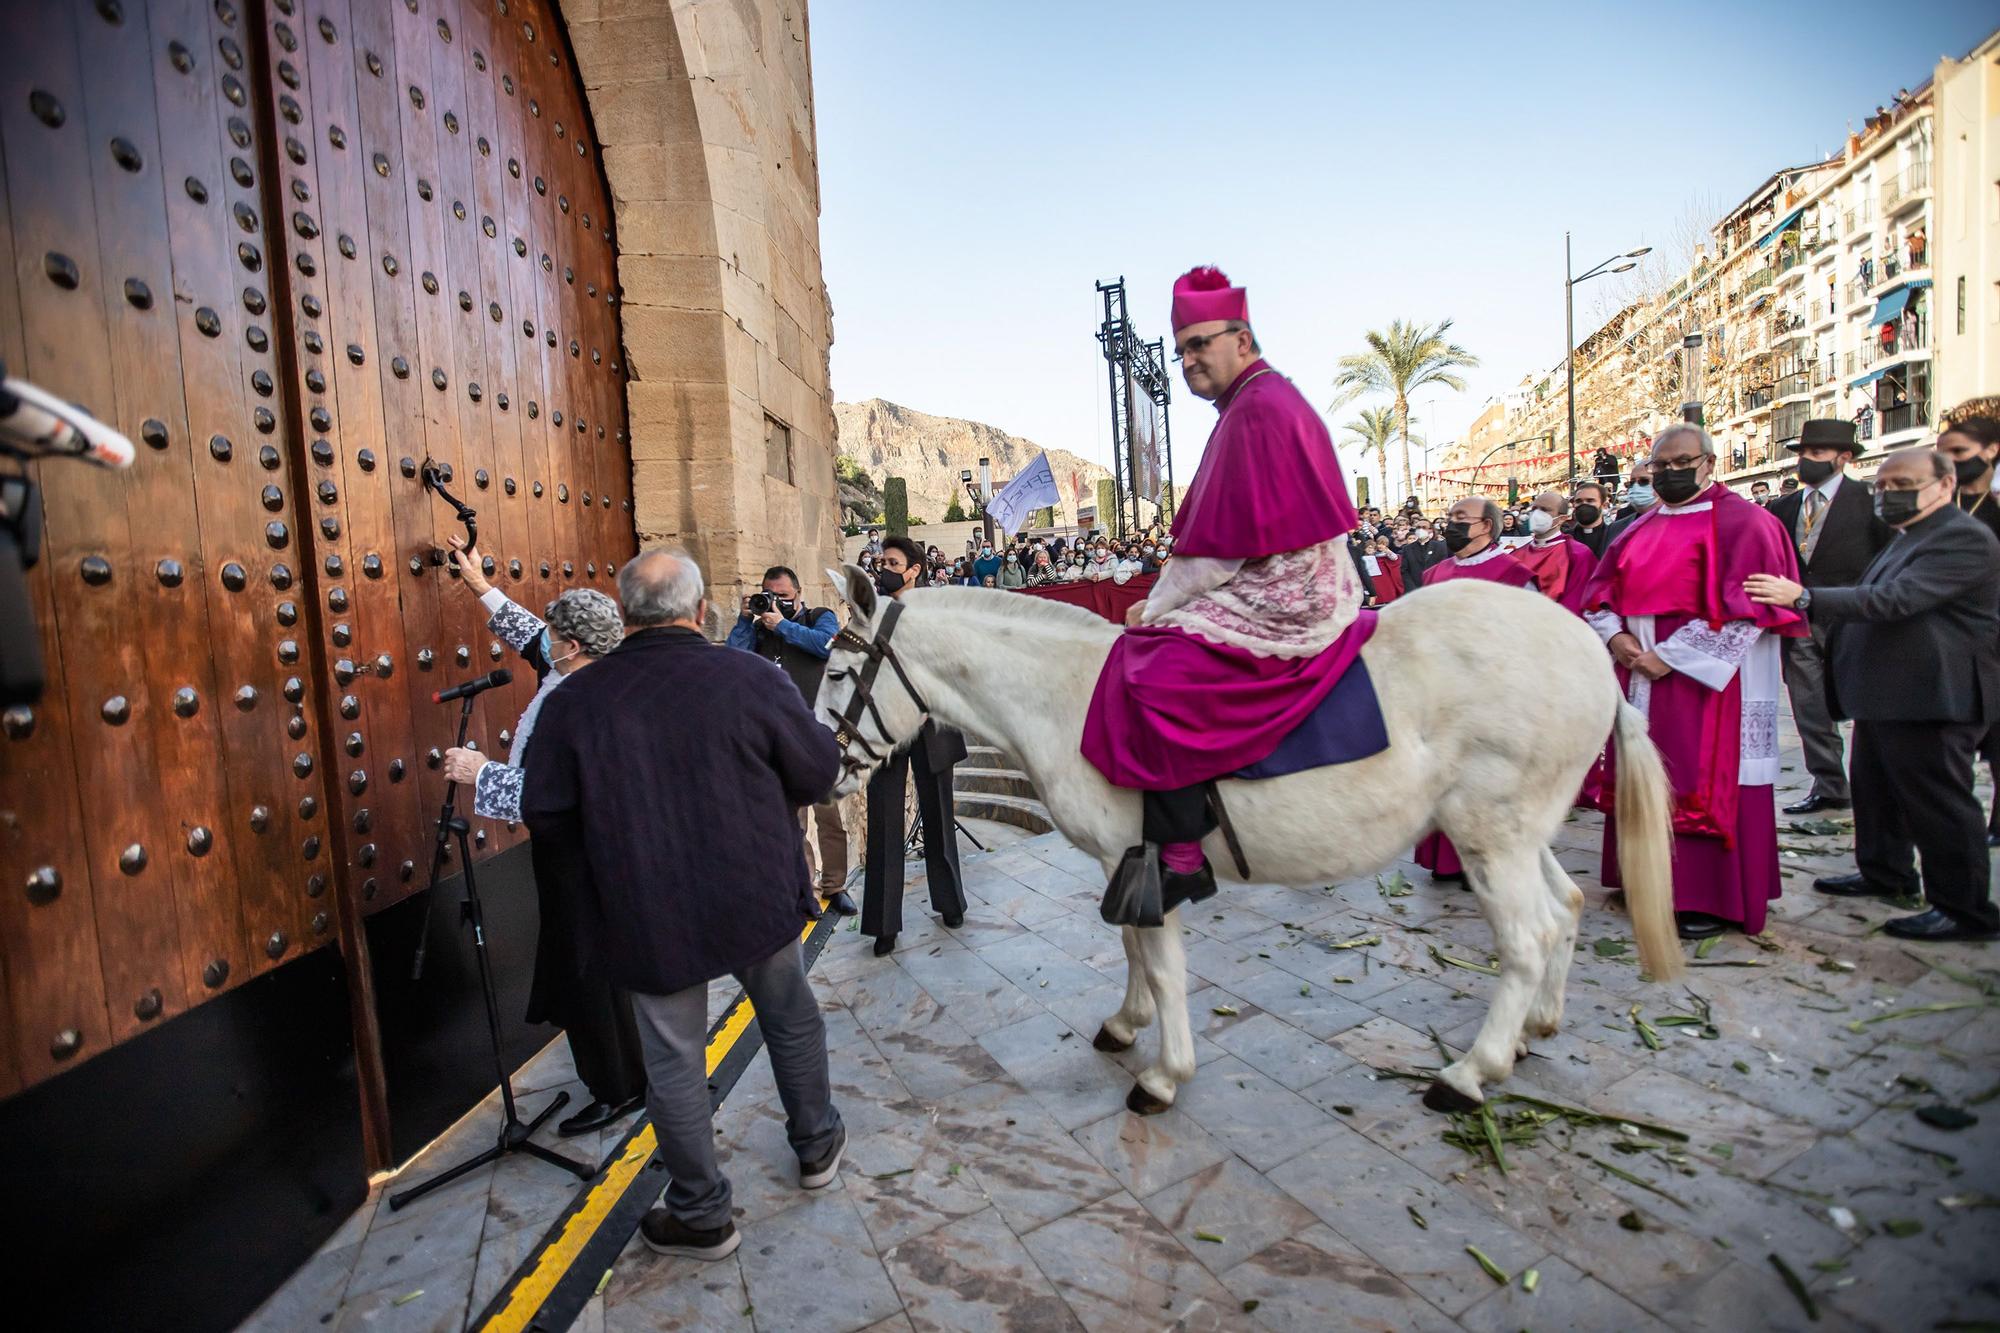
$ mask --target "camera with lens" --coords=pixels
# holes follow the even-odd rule
[[[792,600],[783,598],[767,591],[762,591],[749,595],[746,604],[748,611],[752,616],[761,615],[774,612],[788,619],[792,616],[795,605]]]

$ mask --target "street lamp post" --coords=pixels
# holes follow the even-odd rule
[[[1565,231],[1566,381],[1568,432],[1568,485],[1574,485],[1576,477],[1576,448],[1575,373],[1574,369],[1575,343],[1573,321],[1573,289],[1576,284],[1607,273],[1623,273],[1637,266],[1635,261],[1650,252],[1651,246],[1643,246],[1607,259],[1583,275],[1573,275],[1570,232]]]

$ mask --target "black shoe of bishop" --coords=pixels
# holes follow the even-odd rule
[[[1184,903],[1202,901],[1216,894],[1217,884],[1212,867],[1205,860],[1197,871],[1179,872],[1162,867],[1161,882],[1163,914]]]
[[[1809,795],[1801,801],[1783,806],[1781,812],[1791,815],[1803,815],[1816,813],[1823,810],[1843,810],[1851,808],[1851,800],[1830,798],[1815,793]]]

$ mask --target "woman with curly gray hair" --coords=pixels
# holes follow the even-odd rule
[[[601,1128],[636,1109],[644,1095],[643,1060],[628,998],[579,957],[575,908],[560,866],[548,864],[531,841],[539,910],[538,941],[526,1021],[555,1023],[565,1028],[578,1074],[593,1099],[557,1128],[566,1137]],[[464,583],[489,613],[488,627],[535,668],[541,684],[516,722],[508,760],[493,760],[472,749],[454,747],[446,752],[441,770],[449,781],[472,784],[474,814],[493,819],[519,821],[526,759],[537,719],[546,698],[579,670],[618,648],[626,633],[617,601],[591,589],[569,589],[551,601],[540,618],[488,583],[480,551],[452,537],[452,558]]]

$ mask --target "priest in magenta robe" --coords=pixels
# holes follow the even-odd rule
[[[1356,658],[1375,624],[1344,539],[1358,521],[1323,419],[1291,382],[1266,363],[1250,326],[1246,293],[1214,268],[1196,268],[1176,281],[1171,302],[1176,354],[1191,392],[1215,403],[1220,414],[1173,525],[1173,558],[1113,648],[1098,679],[1080,745],[1083,754],[1112,784],[1145,792],[1140,858],[1156,846],[1163,911],[1214,893],[1214,878],[1199,843],[1216,825],[1204,784],[1263,761],[1313,712]]]
[[[1560,530],[1569,510],[1569,500],[1556,490],[1545,490],[1535,497],[1528,517],[1531,536],[1529,543],[1514,550],[1511,556],[1533,574],[1540,591],[1573,612],[1579,612],[1584,589],[1597,559],[1587,546]]]
[[[1501,508],[1491,499],[1469,497],[1455,502],[1447,512],[1442,538],[1451,557],[1432,566],[1423,574],[1425,587],[1459,579],[1477,579],[1530,590],[1536,586],[1535,577],[1517,558],[1496,544],[1501,522]],[[1434,829],[1417,843],[1413,859],[1439,881],[1464,882],[1464,869],[1449,839]]]
[[[1797,561],[1787,532],[1767,511],[1715,481],[1715,446],[1705,430],[1678,423],[1655,437],[1650,461],[1659,503],[1636,518],[1608,547],[1583,593],[1582,614],[1608,645],[1628,700],[1645,715],[1674,790],[1673,898],[1683,938],[1705,939],[1733,926],[1753,935],[1763,931],[1769,902],[1781,893],[1773,792],[1779,769],[1776,721],[1781,677],[1780,638],[1806,634],[1805,618],[1790,608],[1757,604],[1743,589],[1749,576],[1768,573],[1796,582]],[[1618,887],[1616,832],[1606,822],[1602,882]],[[1603,799],[1608,807],[1616,780],[1615,747]]]

